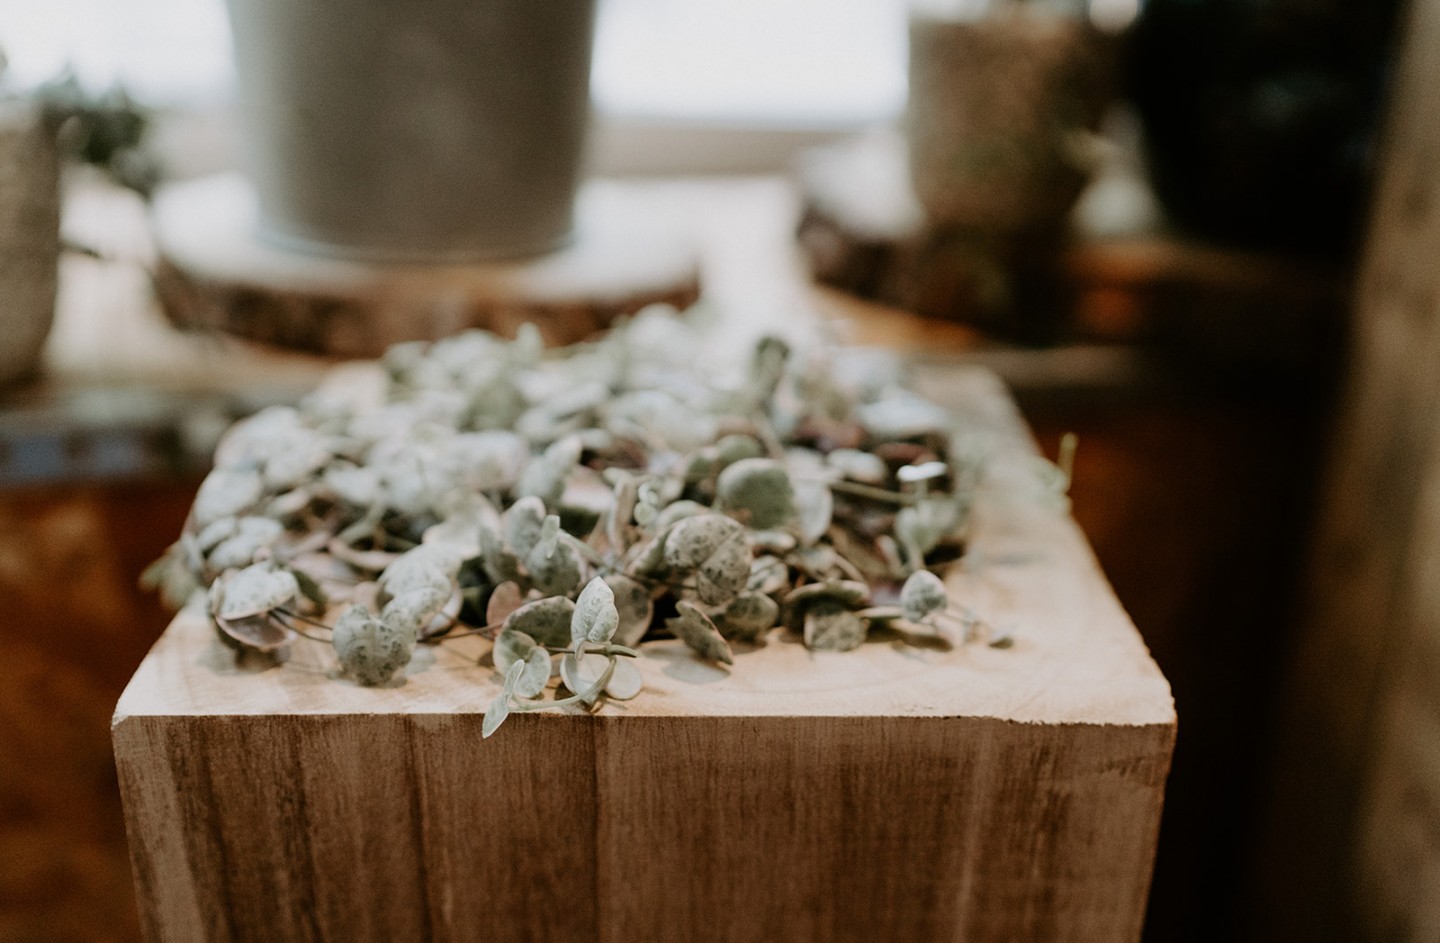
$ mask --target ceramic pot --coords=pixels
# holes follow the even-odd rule
[[[0,298],[4,298],[0,308],[0,385],[9,385],[33,375],[38,366],[40,355],[52,325],[56,300],[59,245],[59,164],[54,137],[33,107],[21,102],[0,102]]]
[[[972,19],[914,12],[910,21],[910,96],[906,127],[913,187],[929,218],[938,223],[1002,235],[1055,227],[1075,203],[1090,170],[1089,143],[1112,91],[1109,42],[1084,19],[1033,4],[1004,4]]]
[[[269,241],[316,252],[361,258],[464,259],[527,255],[560,246],[570,237],[587,120],[595,0],[229,0],[249,169],[259,197],[261,235]]]

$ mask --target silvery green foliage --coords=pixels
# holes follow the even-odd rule
[[[519,499],[505,514],[505,538],[509,551],[523,559],[538,545],[543,535],[544,525],[547,514],[543,501],[535,496],[529,495]]]
[[[242,569],[225,571],[211,584],[208,591],[208,609],[221,636],[228,644],[263,652],[274,651],[289,642],[294,632],[276,616],[277,612],[296,602],[300,585],[293,574],[266,563],[258,563]]]
[[[510,701],[515,694],[517,687],[526,667],[526,661],[515,661],[504,674],[504,684],[501,692],[486,709],[482,726],[482,738],[487,738],[495,732],[511,712]]]
[[[380,590],[387,596],[391,597],[418,590],[433,590],[448,598],[461,562],[460,557],[444,544],[421,544],[421,545],[400,555],[384,569],[378,581]]]
[[[828,453],[825,457],[826,464],[843,478],[862,483],[873,485],[880,485],[884,483],[889,473],[886,463],[879,457],[871,453],[851,448],[839,448]]]
[[[801,483],[794,490],[793,495],[797,513],[800,536],[808,542],[815,543],[825,536],[833,519],[834,505],[833,494],[827,482],[819,481]]]
[[[776,624],[779,613],[779,605],[769,596],[759,592],[746,591],[732,600],[720,615],[717,625],[724,638],[752,641]]]
[[[522,663],[524,667],[513,691],[518,697],[531,698],[539,696],[543,691],[551,675],[552,662],[549,653],[526,633],[512,629],[504,629],[497,635],[493,652],[495,668],[507,677],[512,664]]]
[[[612,674],[604,688],[604,692],[607,697],[620,701],[630,700],[637,696],[643,688],[643,677],[633,661],[626,659],[615,659],[612,668]],[[992,642],[992,647],[997,643]]]
[[[838,602],[824,601],[806,608],[803,619],[803,637],[807,648],[818,651],[848,651],[857,647],[865,640],[868,629],[864,619]]]
[[[413,633],[418,637],[426,637],[441,630],[440,626],[432,626],[454,594],[454,590],[444,591],[433,586],[407,591],[391,598],[382,608],[382,616],[389,623]]]
[[[917,570],[908,577],[902,588],[900,599],[905,618],[912,622],[923,624],[929,622],[935,613],[943,611],[948,602],[948,595],[942,580],[929,570]]]
[[[597,654],[585,654],[577,656],[574,652],[570,652],[562,657],[560,664],[561,678],[566,687],[578,697],[581,703],[588,705],[594,704],[609,683],[618,660]]]
[[[211,570],[218,571],[247,567],[269,552],[272,546],[284,534],[284,527],[280,522],[265,517],[248,516],[239,518],[224,518],[216,525],[231,525],[224,530],[224,537],[207,545],[206,537],[216,537],[215,527],[207,528],[207,533],[202,535],[200,542],[202,551],[206,552],[206,564]]]
[[[257,469],[232,469],[217,467],[202,482],[191,511],[192,520],[197,528],[203,528],[223,519],[236,517],[256,506],[264,494],[264,480]]]
[[[718,466],[722,469],[744,459],[760,458],[765,455],[764,445],[753,435],[734,433],[722,437],[714,444],[715,460]]]
[[[820,649],[849,649],[898,613],[899,582],[962,555],[971,496],[985,475],[987,435],[954,427],[944,411],[900,386],[893,363],[841,350],[796,350],[774,337],[760,341],[748,363],[726,363],[695,325],[662,309],[647,309],[597,341],[545,353],[534,327],[525,326],[513,342],[481,331],[391,348],[376,371],[359,370],[291,407],[265,409],[226,433],[180,538],[146,579],[174,598],[195,586],[208,591],[213,621],[229,645],[271,651],[325,628],[299,625],[362,600],[380,612],[353,609],[334,628],[337,653],[392,640],[437,644],[456,632],[495,637],[494,662],[505,687],[484,721],[487,736],[512,712],[636,696],[644,676],[630,660],[647,637],[674,635],[708,660],[731,662],[728,640],[759,641],[778,626]],[[573,698],[546,694],[555,659]],[[346,664],[353,675],[377,679],[385,672]]]
[[[560,533],[558,515],[548,515],[543,521],[539,538],[525,557],[525,568],[533,588],[547,595],[568,595],[581,584],[583,565],[578,552],[568,536]]]
[[[582,449],[580,440],[573,436],[568,436],[547,447],[544,452],[530,460],[521,476],[517,489],[519,495],[537,497],[549,508],[558,504],[564,489],[566,479],[578,464]]]
[[[922,565],[924,557],[932,551],[961,527],[965,518],[963,506],[947,494],[923,498],[911,505],[903,508],[897,513],[894,527],[896,537],[907,551],[912,566],[918,567]]]
[[[524,662],[530,653],[538,647],[536,640],[524,632],[513,628],[504,628],[496,635],[492,655],[495,667],[503,676],[507,674],[511,665],[517,662]]]
[[[387,617],[377,618],[363,605],[354,605],[337,620],[333,630],[332,643],[341,667],[362,685],[378,685],[388,681],[409,662],[417,640],[414,629],[407,622]]]
[[[729,646],[713,622],[704,611],[690,602],[682,600],[677,605],[677,615],[666,621],[666,628],[704,659],[733,665],[733,657]]]
[[[720,473],[717,484],[717,506],[727,513],[741,517],[752,529],[763,530],[784,526],[795,516],[795,499],[793,487],[784,465],[774,460],[761,458],[746,458],[729,465]]]
[[[616,573],[604,576],[605,582],[611,590],[617,611],[618,623],[612,640],[619,645],[633,647],[639,643],[651,626],[654,614],[654,602],[649,589],[642,583],[624,574]]]
[[[571,643],[571,624],[576,608],[575,603],[563,595],[539,599],[526,604],[513,612],[504,620],[504,628],[524,632],[542,645],[549,647],[564,647]]]
[[[787,593],[782,601],[781,614],[783,623],[792,631],[805,635],[805,619],[810,610],[818,606],[832,609],[855,610],[861,608],[869,599],[869,586],[858,581],[832,579],[802,585]]]
[[[750,553],[743,526],[730,517],[714,513],[688,517],[676,523],[665,538],[664,561],[675,571],[694,574],[696,590],[702,602],[710,606],[726,602],[743,588],[749,576]]]
[[[874,437],[886,440],[903,440],[929,435],[944,435],[950,427],[950,420],[943,408],[906,390],[894,390],[888,395],[875,401],[858,405],[855,410],[858,421]]]
[[[294,575],[287,571],[275,569],[261,562],[229,574],[221,583],[222,590],[215,613],[218,618],[234,620],[264,614],[285,606],[294,601],[300,590]]]
[[[744,590],[772,597],[788,588],[791,582],[790,568],[784,561],[774,556],[764,555],[752,559]]]
[[[658,531],[664,531],[685,518],[692,517],[710,512],[710,508],[705,505],[695,501],[680,498],[665,506],[652,519],[654,528]]]
[[[590,581],[578,596],[572,616],[570,633],[573,642],[584,640],[597,644],[609,643],[619,627],[619,614],[612,589],[603,579],[596,577]]]

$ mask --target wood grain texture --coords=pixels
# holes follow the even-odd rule
[[[851,653],[811,653],[777,630],[729,671],[698,662],[673,642],[645,645],[643,696],[590,714],[517,715],[490,741],[478,737],[483,709],[499,689],[492,671],[474,666],[488,644],[473,638],[421,651],[399,685],[366,690],[336,677],[329,653],[311,645],[263,671],[237,664],[194,609],[179,616],[136,674],[116,710],[114,738],[144,924],[151,940],[624,939],[691,940],[1135,940],[1139,934],[1175,725],[1168,687],[1106,584],[1073,522],[1040,495],[1032,450],[997,380],[982,371],[962,371],[945,383],[948,401],[994,443],[992,467],[977,503],[971,545],[977,565],[951,578],[954,596],[1017,634],[1014,649],[914,647],[878,640]]]
[[[152,217],[157,247],[156,288],[167,315],[181,327],[205,328],[278,345],[340,356],[377,356],[395,342],[444,337],[468,328],[485,328],[511,336],[521,323],[533,322],[552,344],[573,343],[602,329],[618,317],[657,302],[689,306],[699,295],[699,248],[692,233],[674,210],[622,184],[593,183],[580,195],[575,242],[551,254],[513,261],[476,263],[370,263],[308,254],[262,243],[256,235],[254,191],[238,176],[221,175],[172,185],[157,194]]]
[[[991,718],[696,718],[678,728],[652,720],[631,723],[605,717],[597,745],[601,804],[597,843],[601,873],[626,876],[601,890],[603,939],[692,940],[1114,940],[1138,938],[1156,825],[1148,811],[1165,779],[1172,731],[1163,725],[1135,726],[1022,724]]]

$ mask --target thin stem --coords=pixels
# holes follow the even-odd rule
[[[596,654],[636,658],[640,657],[641,653],[634,649],[624,646],[612,644],[607,644],[597,648],[589,648],[587,642],[587,647],[583,649],[582,654]],[[548,652],[552,654],[572,654],[576,649],[572,646],[558,647],[554,646],[541,646]]]
[[[617,662],[612,655],[605,670],[589,688],[583,693],[555,701],[520,701],[511,697],[515,702],[511,709],[513,711],[535,711],[560,708],[579,703],[591,704],[612,678]]]
[[[1073,480],[1073,470],[1075,453],[1078,445],[1078,436],[1073,432],[1066,432],[1060,439],[1057,464],[1063,476],[1064,486],[1065,491],[1068,492]]]
[[[597,550],[586,543],[572,537],[569,542],[571,546],[575,547],[586,560],[596,567],[603,569],[608,566],[608,562]]]
[[[432,640],[438,643],[475,635],[484,635],[493,639],[494,633],[503,627],[503,622],[477,627],[472,627],[462,632],[449,633],[442,636],[431,636]],[[457,616],[452,620],[452,624],[463,624]]]
[[[272,617],[277,618],[286,628],[302,638],[328,646],[333,644],[331,639],[325,638],[307,633],[292,622],[285,616],[292,615],[282,610],[277,609],[272,611]]]
[[[433,644],[438,644],[446,640],[450,629],[462,623],[457,613],[448,617],[444,625],[436,631],[426,634],[419,639],[420,643]],[[428,622],[422,628],[428,628]]]
[[[882,502],[905,506],[916,504],[917,496],[902,492],[898,492],[850,481],[827,481],[823,479],[803,479],[799,480],[810,480],[826,482],[832,491]]]
[[[291,619],[306,623],[315,627],[324,629],[328,631],[333,631],[333,627],[326,623],[303,615],[287,608],[277,607],[273,612]]]
[[[752,420],[756,427],[756,432],[770,457],[777,460],[784,459],[784,447],[768,415],[763,408],[756,408]]]

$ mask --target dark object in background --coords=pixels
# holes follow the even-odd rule
[[[1343,3],[1338,0],[1149,0],[1134,28],[1127,85],[1143,121],[1151,180],[1163,205],[1177,223],[1204,236],[1239,245],[1326,254],[1344,253],[1358,243],[1398,0]]]

